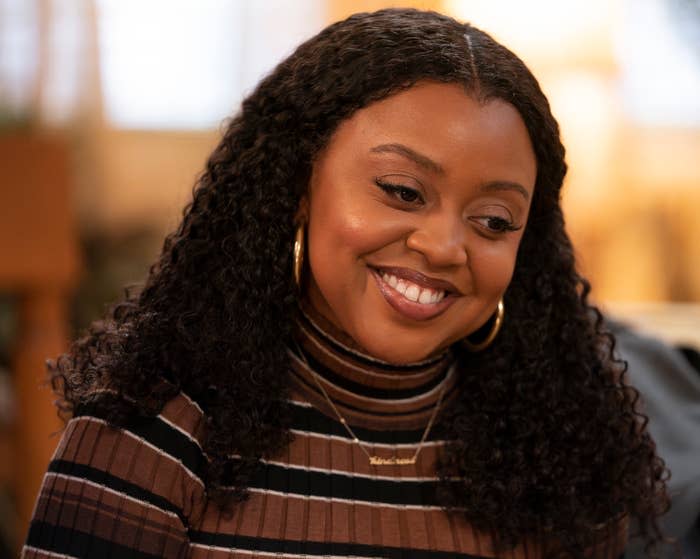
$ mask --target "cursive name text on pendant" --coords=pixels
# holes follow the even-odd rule
[[[406,458],[401,458],[395,457],[385,458],[377,456],[370,456],[369,459],[371,465],[412,465],[416,463],[416,457]]]

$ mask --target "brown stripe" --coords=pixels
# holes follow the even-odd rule
[[[150,554],[161,555],[164,549],[171,547],[179,548],[187,539],[185,528],[177,517],[99,487],[73,479],[59,478],[52,484],[50,492],[42,489],[37,506],[37,511],[44,516],[44,522],[59,527],[78,530]]]
[[[68,434],[65,447],[59,448],[56,458],[90,466],[130,482],[166,499],[182,511],[185,516],[195,515],[197,509],[201,509],[204,496],[204,487],[175,459],[165,455],[154,448],[121,430],[115,429],[93,418],[81,417],[70,422],[69,428],[76,432]]]
[[[457,375],[453,374],[428,392],[407,398],[388,400],[373,398],[354,393],[344,388],[337,386],[320,375],[315,375],[307,365],[296,360],[292,360],[292,369],[308,385],[317,390],[316,378],[320,381],[328,394],[335,402],[361,408],[369,412],[375,411],[382,413],[404,413],[418,410],[435,402],[439,396],[441,388],[453,386]]]
[[[409,477],[436,477],[435,470],[436,462],[442,451],[442,445],[423,445],[415,465],[392,465],[372,466],[364,453],[358,444],[349,439],[327,438],[296,434],[288,449],[288,460],[279,459],[279,463],[287,462],[293,466],[327,469],[342,473],[400,478]],[[388,458],[395,456],[410,457],[414,455],[418,445],[393,449],[389,447],[363,443],[364,447],[373,455]]]
[[[368,352],[357,344],[354,339],[338,328],[319,313],[307,301],[302,301],[300,305],[300,315],[297,320],[297,325],[306,322],[310,324],[316,337],[325,338],[345,348],[351,352],[356,353],[363,363],[375,361],[380,361],[369,356]],[[448,353],[446,352],[439,355],[431,356],[422,361],[421,363],[430,364],[440,360]],[[329,345],[328,341],[323,343]],[[386,365],[391,365],[387,363],[383,363]]]
[[[139,500],[113,491],[107,488],[87,482],[81,479],[66,477],[60,474],[47,473],[45,483],[41,490],[37,502],[37,512],[43,513],[43,520],[48,523],[67,527],[65,507],[61,510],[55,504],[60,504],[61,500],[65,503],[71,502],[75,504],[85,503],[89,506],[102,507],[106,509],[113,507],[112,512],[117,513],[116,505],[120,505],[124,514],[135,517],[152,511],[153,519],[160,516],[168,520],[163,522],[170,524],[175,523],[182,529],[182,523],[176,514]],[[81,525],[78,521],[77,525]]]
[[[416,399],[406,403],[398,403],[394,401],[383,402],[363,400],[353,395],[338,389],[328,383],[324,383],[324,387],[344,418],[351,424],[366,428],[383,430],[400,429],[419,429],[427,424],[437,401],[442,384],[431,394]],[[293,391],[302,398],[327,416],[337,420],[337,416],[327,402],[324,396],[318,392],[315,382],[309,371],[295,364],[292,375]],[[444,381],[450,384],[445,387],[447,399],[446,406],[456,395],[455,385],[459,375],[453,374],[450,378]],[[405,413],[399,417],[378,415],[379,413],[387,413],[392,414]],[[360,411],[346,407],[344,403],[366,411]],[[425,410],[413,413],[410,411],[422,408]],[[297,379],[296,374],[301,375],[304,380]]]
[[[205,435],[205,423],[203,414],[186,396],[181,393],[174,398],[166,403],[161,413],[163,417],[187,433],[199,443],[200,447]]]
[[[451,515],[439,509],[422,510],[414,509],[373,507],[367,504],[311,500],[301,497],[251,493],[249,499],[236,509],[230,518],[221,517],[221,512],[210,504],[207,510],[206,519],[197,530],[210,531],[216,530],[221,534],[285,539],[291,541],[310,541],[352,543],[383,546],[404,547],[426,550],[455,551],[453,540],[454,532],[461,534],[460,545],[463,552],[476,554],[480,548],[484,552],[483,535],[477,541],[463,516]],[[286,503],[288,519],[283,532],[279,531],[278,523]],[[263,532],[258,529],[261,513],[265,516]]]
[[[248,552],[231,551],[219,549],[211,549],[201,546],[192,546],[190,550],[190,554],[187,556],[191,559],[255,559],[255,554]]]
[[[299,341],[303,349],[313,355],[315,359],[333,371],[357,383],[371,387],[392,390],[415,388],[426,384],[439,375],[449,365],[445,359],[429,364],[423,369],[417,371],[411,370],[402,370],[398,367],[394,370],[386,370],[364,362],[361,365],[334,351],[317,335],[311,330],[301,325]]]
[[[253,554],[249,552],[231,551],[228,550],[214,549],[209,550],[208,548],[199,546],[193,546],[188,557],[191,559],[255,559],[256,557],[274,557],[272,554],[264,556],[259,554]]]

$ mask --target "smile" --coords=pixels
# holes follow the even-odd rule
[[[443,290],[434,290],[430,288],[423,287],[404,279],[389,273],[380,271],[381,279],[409,300],[415,302],[422,304],[434,304],[444,299],[446,292]]]
[[[402,316],[414,320],[428,320],[441,314],[457,300],[456,293],[436,285],[428,286],[429,281],[419,274],[411,271],[397,268],[387,269],[370,268],[380,292],[389,305]]]

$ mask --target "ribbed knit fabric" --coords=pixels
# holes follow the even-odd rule
[[[443,444],[437,431],[431,432],[415,464],[371,466],[360,446],[354,442],[325,400],[308,368],[312,366],[327,392],[362,443],[373,455],[412,457],[443,389],[445,404],[456,395],[456,375],[449,352],[417,364],[395,367],[368,357],[319,316],[300,315],[296,347],[290,348],[292,384],[293,440],[282,456],[266,461],[249,487],[251,497],[227,516],[207,497],[200,475],[205,459],[201,449],[204,430],[203,412],[185,393],[168,402],[158,418],[132,429],[115,429],[96,417],[80,416],[70,421],[44,479],[22,557],[184,557],[199,558],[298,557],[474,558],[494,556],[490,534],[475,531],[458,511],[447,514],[438,504],[435,462]],[[624,519],[601,529],[601,544],[590,550],[590,557],[616,559],[625,549],[627,525]],[[515,558],[542,558],[546,543],[535,536],[503,556]]]

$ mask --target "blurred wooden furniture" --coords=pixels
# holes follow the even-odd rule
[[[8,133],[0,135],[0,289],[17,297],[17,335],[12,352],[11,368],[14,388],[16,416],[11,429],[11,456],[4,457],[10,464],[17,506],[17,544],[23,541],[41,481],[58,439],[50,436],[62,427],[53,404],[54,397],[46,381],[45,359],[57,357],[65,349],[68,336],[68,300],[77,280],[80,262],[76,228],[72,215],[68,148],[60,138],[38,136],[33,134]]]

